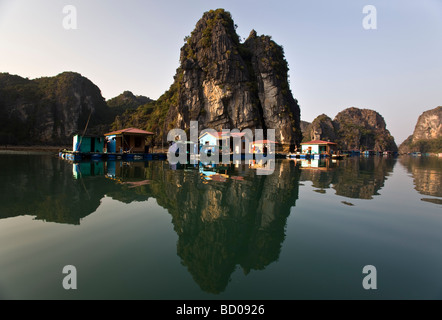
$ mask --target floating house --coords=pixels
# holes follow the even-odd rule
[[[384,151],[383,154],[383,156],[388,157],[395,157],[397,156],[397,152],[389,151]]]
[[[199,137],[199,140],[200,146],[210,146],[211,153],[216,151],[216,146],[218,146],[218,140],[220,140],[222,133],[216,132],[218,133],[206,132]],[[205,151],[207,152],[210,150],[207,147]]]
[[[107,140],[107,153],[136,153],[141,154],[148,153],[148,148],[146,144],[146,139],[154,133],[138,129],[131,128],[124,129],[104,134]]]
[[[249,151],[246,145],[245,138],[244,139],[245,133],[230,133],[224,134],[221,132],[204,132],[199,138],[199,142],[200,146],[208,146],[205,151],[211,150],[212,152],[216,152],[216,147],[218,146],[221,154],[222,147],[226,145],[229,146],[229,153],[233,152],[233,148],[237,148],[234,150],[236,154],[240,154],[249,153]],[[241,146],[235,146],[233,138],[241,138]],[[223,141],[227,139],[227,142]]]
[[[368,157],[377,156],[380,154],[376,151],[372,150],[367,150],[363,152],[364,156]]]
[[[184,152],[186,153],[188,162],[189,161],[198,161],[199,157],[198,153],[199,149],[198,146],[198,142],[188,141],[183,141],[179,140],[180,138],[181,137],[177,137],[174,143],[170,145],[169,150],[168,148],[168,153],[175,153],[178,157],[178,153],[185,151]]]
[[[304,143],[301,143],[302,149],[302,154],[312,156],[315,158],[318,158],[328,156],[334,153],[336,153],[337,148],[337,144],[332,142],[319,140],[315,140]]]
[[[147,138],[153,134],[153,133],[138,129],[130,128],[112,132],[100,136],[75,136],[73,140],[73,151],[63,150],[59,152],[60,158],[76,162],[87,160],[123,160],[127,161],[140,160],[164,160],[167,158],[166,154],[149,152],[149,148],[146,142]]]
[[[413,152],[409,155],[416,157],[421,157],[422,155],[422,153],[420,152]]]
[[[59,152],[59,157],[67,160],[74,161],[81,161],[82,159],[101,160],[105,146],[105,137],[97,135],[75,135],[73,138],[73,146],[72,150],[64,150]]]
[[[105,136],[96,136],[90,135],[86,136],[76,135],[73,138],[73,152],[88,153],[102,153],[104,149],[105,140]]]

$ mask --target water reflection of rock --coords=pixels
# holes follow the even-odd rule
[[[308,170],[302,170],[301,181],[312,181],[313,187],[318,188],[320,191],[331,188],[335,189],[337,195],[344,196],[349,198],[368,199],[372,199],[374,195],[378,195],[378,191],[383,187],[387,177],[393,170],[396,160],[391,158],[376,157],[364,158],[354,157],[328,165],[326,169],[319,167],[315,170],[315,168],[308,168]]]
[[[122,202],[144,201],[152,197],[171,214],[174,228],[179,237],[177,244],[177,253],[199,286],[206,292],[217,293],[224,291],[233,272],[240,266],[245,274],[253,270],[261,270],[279,258],[281,247],[285,237],[285,229],[287,218],[298,197],[300,169],[292,162],[286,161],[276,165],[273,175],[256,175],[256,170],[244,165],[219,166],[215,168],[182,167],[172,171],[165,162],[102,163],[86,163],[76,166],[56,158],[46,157],[30,157],[1,159],[5,167],[20,166],[20,169],[2,173],[2,178],[7,181],[13,179],[9,185],[2,184],[0,192],[1,209],[0,218],[22,215],[31,215],[43,221],[79,225],[82,219],[97,210],[103,197],[107,196]]]
[[[262,269],[278,259],[285,235],[284,231],[287,218],[298,197],[299,170],[289,161],[276,166],[275,174],[268,176],[257,176],[254,170],[243,167],[238,169],[228,168],[221,173],[228,177],[224,182],[204,183],[204,177],[184,170],[168,171],[162,184],[154,180],[151,185],[153,193],[159,204],[168,209],[172,216],[175,230],[179,236],[177,247],[178,254],[196,281],[205,292],[220,293],[226,288],[231,275],[238,264],[247,273],[253,269],[257,270]],[[245,180],[229,178],[243,176]]]
[[[146,189],[138,188],[131,190],[131,186],[118,183],[105,178],[104,173],[107,169],[104,162],[91,162],[81,163],[76,167],[65,161],[49,156],[11,156],[2,158],[2,166],[11,170],[4,170],[1,174],[3,182],[9,182],[0,184],[0,201],[1,205],[0,218],[5,218],[26,215],[35,216],[37,220],[68,224],[79,225],[82,219],[96,211],[105,195],[126,203],[137,201],[143,201],[149,199],[149,194]]]
[[[0,200],[1,205],[0,218],[4,218],[25,215],[36,216],[36,219],[52,222],[72,224],[79,224],[81,219],[93,212],[97,209],[103,196],[106,182],[104,176],[99,179],[93,179],[73,180],[72,173],[72,165],[55,158],[46,156],[11,156],[2,158],[2,165],[10,170],[2,170],[2,180],[8,184],[1,183]]]
[[[404,156],[400,158],[400,162],[407,170],[412,176],[414,180],[415,189],[421,194],[433,196],[438,197],[442,197],[442,160],[436,157],[418,157]]]

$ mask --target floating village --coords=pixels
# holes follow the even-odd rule
[[[225,134],[221,132],[205,132],[201,134],[197,142],[193,141],[182,141],[178,135],[174,142],[169,144],[168,151],[153,152],[153,145],[150,141],[154,133],[135,128],[128,128],[99,135],[74,135],[72,150],[62,150],[58,153],[60,158],[75,162],[94,160],[114,160],[133,161],[166,160],[168,153],[178,154],[184,148],[188,160],[199,160],[202,153],[209,157],[218,153],[220,161],[227,155],[230,160],[247,160],[260,159],[269,155],[273,158],[284,159],[308,159],[315,160],[328,158],[339,160],[354,156],[382,156],[393,157],[397,156],[397,152],[388,151],[380,152],[372,150],[363,151],[355,150],[339,150],[336,142],[317,140],[301,143],[301,150],[293,153],[286,153],[278,152],[278,142],[270,140],[247,141],[244,133],[233,133]],[[239,143],[234,143],[235,137]]]

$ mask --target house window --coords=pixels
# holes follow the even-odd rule
[[[135,137],[134,144],[135,144],[135,148],[140,148],[142,144],[142,138],[140,137]]]

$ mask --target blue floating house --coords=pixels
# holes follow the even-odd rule
[[[377,156],[378,154],[378,152],[373,150],[367,150],[365,151],[364,152],[364,156],[369,157],[373,156]]]
[[[105,141],[105,140],[104,136],[98,136],[89,135],[87,136],[75,135],[73,139],[73,152],[86,153],[102,153],[104,149]]]
[[[314,157],[314,159],[318,159],[322,157],[328,156],[336,152],[337,144],[332,142],[319,140],[314,140],[309,142],[303,143],[301,143],[302,149],[302,154],[307,155]]]
[[[166,159],[166,155],[159,153],[149,153],[149,147],[146,142],[147,137],[154,134],[153,133],[138,129],[130,128],[108,133],[104,135],[75,135],[73,138],[73,146],[72,151],[63,150],[59,152],[59,157],[68,160],[76,162],[86,160],[100,160],[104,159],[113,160],[125,160],[129,161],[136,160],[159,160]]]

